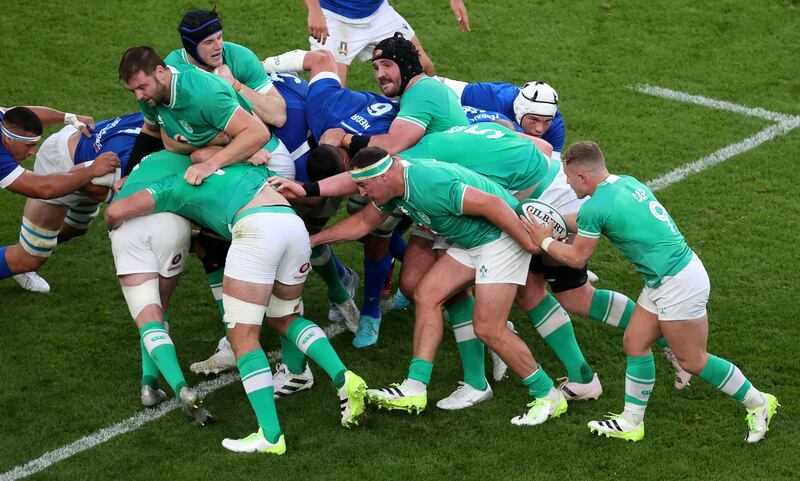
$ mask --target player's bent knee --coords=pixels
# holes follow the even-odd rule
[[[99,204],[95,202],[83,202],[69,208],[64,219],[64,223],[72,227],[77,230],[87,231],[91,223],[99,214]]]
[[[300,314],[300,308],[302,301],[302,296],[295,299],[287,300],[279,298],[272,294],[266,309],[266,316],[270,318],[280,318]]]
[[[159,283],[158,279],[149,279],[138,285],[132,286],[121,286],[122,292],[128,306],[131,317],[135,320],[144,309],[150,305],[157,305],[161,308],[161,303],[159,291]]]
[[[266,312],[266,306],[241,300],[227,294],[223,293],[222,297],[224,310],[225,310],[224,321],[230,330],[238,324],[244,324],[261,326]]]
[[[58,230],[52,230],[43,228],[34,224],[27,218],[23,216],[20,232],[20,245],[30,256],[42,259],[39,265],[44,262],[44,259],[50,256],[57,243]]]

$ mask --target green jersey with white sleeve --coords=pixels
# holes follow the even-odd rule
[[[647,287],[658,287],[665,276],[675,275],[689,263],[693,254],[674,221],[665,208],[661,205],[647,186],[630,176],[619,176],[611,174],[599,185],[594,194],[580,207],[577,220],[579,237],[597,238],[604,234],[636,268],[643,276]]]
[[[445,131],[455,126],[466,126],[470,124],[455,93],[448,87],[436,79],[429,77],[422,77],[402,94],[400,98],[400,110],[396,118],[408,121],[425,129],[426,133]]]
[[[267,74],[261,62],[253,51],[241,45],[231,42],[225,41],[222,48],[223,62],[230,70],[235,79],[257,92],[267,92],[272,86],[272,80]],[[166,64],[176,66],[186,65],[195,66],[188,60],[188,55],[184,48],[172,51],[164,60]]]

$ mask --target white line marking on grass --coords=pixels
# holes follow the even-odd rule
[[[107,441],[115,437],[135,430],[162,417],[168,413],[180,407],[180,403],[174,398],[153,409],[146,409],[123,421],[97,431],[63,447],[48,452],[38,458],[27,463],[16,467],[0,475],[0,481],[14,481],[42,471],[59,462]],[[235,373],[225,373],[217,378],[199,383],[195,388],[202,397],[233,383],[239,381],[239,375]],[[331,324],[324,329],[329,338],[333,338],[347,330],[340,324]],[[280,350],[269,352],[268,357],[272,363],[280,356]]]
[[[777,122],[769,126],[750,137],[722,148],[693,162],[681,166],[657,178],[646,183],[654,192],[681,181],[690,174],[698,173],[708,168],[719,164],[739,154],[743,153],[779,136],[783,135],[800,126],[800,116],[796,116],[768,111],[760,108],[750,108],[737,104],[650,85],[642,84],[636,84],[628,87],[638,92],[673,100],[724,110]]]

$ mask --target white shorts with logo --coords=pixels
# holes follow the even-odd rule
[[[562,215],[577,214],[580,207],[588,198],[579,199],[574,191],[569,185],[562,164],[559,169],[558,173],[554,178],[552,182],[541,194],[538,199],[549,204],[558,210]],[[550,159],[552,161],[559,161]]]
[[[69,138],[79,130],[71,126],[65,126],[61,130],[44,140],[37,152],[34,165],[34,172],[41,175],[69,172],[75,165],[70,155],[68,144]],[[75,206],[82,203],[98,203],[98,202],[77,191],[61,197],[52,199],[42,199],[42,202],[58,205]],[[121,173],[120,169],[116,170],[113,181],[119,180]]]
[[[397,32],[401,32],[406,39],[411,40],[415,35],[414,31],[405,19],[390,6],[388,2],[384,2],[371,16],[361,19],[351,19],[337,14],[326,9],[322,9],[330,35],[323,46],[312,37],[308,37],[312,50],[326,50],[332,53],[336,61],[349,66],[356,57],[365,62],[371,59],[374,48],[381,40],[391,37]]]
[[[531,254],[527,252],[521,247],[507,234],[503,232],[500,238],[487,244],[469,249],[454,244],[447,249],[446,253],[460,263],[475,270],[475,284],[510,284],[525,285],[530,262]]]
[[[655,288],[645,287],[636,302],[647,311],[657,315],[660,321],[691,320],[701,318],[707,314],[706,308],[710,292],[710,281],[704,266],[698,256],[693,253],[692,259],[683,269],[673,276],[665,276],[660,286]]]
[[[235,223],[232,230],[232,242],[226,260],[224,275],[239,280],[259,284],[272,284],[276,281],[286,285],[295,285],[304,283],[311,270],[310,258],[311,250],[309,236],[301,219],[297,215],[286,213],[257,212],[244,216]]]
[[[163,277],[172,277],[181,273],[185,267],[191,236],[191,224],[184,218],[168,212],[162,212],[130,219],[114,230],[110,232],[110,236],[117,275],[123,275],[141,273],[157,273]]]

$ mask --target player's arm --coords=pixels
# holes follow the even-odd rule
[[[469,186],[464,191],[462,203],[462,213],[466,215],[483,217],[511,236],[525,251],[532,253],[539,253],[538,248],[512,208],[500,197]]]
[[[382,148],[390,154],[395,154],[405,150],[415,145],[425,134],[426,129],[412,122],[397,118],[393,121],[387,134],[376,135],[372,136],[358,136],[351,134],[346,134],[342,137],[341,146],[348,149],[352,158],[361,148],[369,146]]]
[[[95,178],[114,172],[120,165],[118,157],[111,152],[102,154],[95,159],[91,166],[70,172],[45,175],[41,175],[26,170],[6,188],[11,191],[30,198],[45,199],[57,198],[77,190]]]
[[[139,134],[136,139],[123,176],[128,176],[135,166],[139,164],[142,159],[151,153],[165,149],[164,143],[161,138],[160,128],[157,124],[153,124],[145,120]]]
[[[328,28],[318,0],[304,0],[304,3],[308,11],[307,23],[310,36],[322,44],[326,44],[325,43],[329,34]]]
[[[376,207],[373,202],[357,213],[348,217],[336,224],[310,237],[312,247],[321,244],[333,243],[359,239],[370,233],[384,222],[390,216]]]
[[[155,209],[155,200],[152,194],[147,188],[110,205],[105,211],[104,216],[104,220],[109,229],[114,229],[128,219],[153,213]]]
[[[530,141],[533,142],[536,146],[546,157],[550,158],[553,152],[553,146],[548,142],[543,139],[525,134],[524,133],[515,131],[517,135]],[[511,130],[515,130],[512,125]]]
[[[187,170],[184,177],[187,182],[193,185],[198,185],[207,177],[217,170],[234,163],[248,159],[254,155],[256,151],[265,145],[270,138],[270,134],[265,125],[261,121],[241,107],[237,107],[224,130],[233,137],[230,143],[210,157],[207,161],[191,165]]]
[[[456,19],[459,25],[461,32],[467,32],[471,31],[467,10],[464,4],[463,0],[450,0],[450,5]]]
[[[253,111],[264,123],[280,128],[285,124],[287,118],[285,101],[279,92],[274,87],[263,93],[258,92],[239,80],[235,78],[227,65],[222,65],[216,70],[216,74],[224,79],[241,95],[251,102]],[[260,68],[262,67],[257,60],[254,60]]]
[[[354,194],[358,192],[358,187],[353,181],[349,172],[343,172],[316,182],[300,183],[294,180],[283,178],[285,177],[274,176],[269,179],[270,184],[276,187],[279,192],[291,200],[304,197],[337,197]]]
[[[58,125],[71,125],[82,132],[88,138],[91,134],[90,129],[93,130],[95,125],[93,118],[90,116],[77,115],[72,113],[67,113],[43,106],[29,106],[28,108],[34,112],[40,120],[45,128]]]
[[[575,268],[581,268],[587,265],[599,241],[599,237],[589,237],[579,234],[575,238],[573,243],[569,244],[557,241],[552,237],[553,231],[552,224],[542,227],[536,224],[531,224],[524,216],[520,216],[524,226],[529,233],[531,240],[551,257],[559,263]]]

